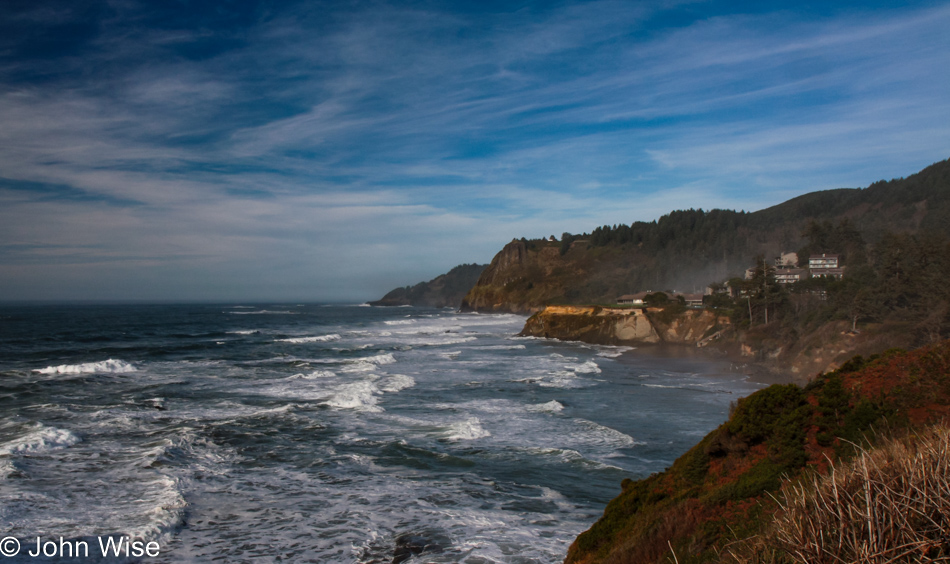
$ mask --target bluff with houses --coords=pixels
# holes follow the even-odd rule
[[[879,182],[863,189],[842,189],[810,193],[753,214],[726,210],[689,210],[672,212],[656,221],[600,227],[589,233],[539,239],[513,239],[496,256],[461,302],[462,311],[536,313],[525,327],[524,334],[616,343],[667,342],[694,345],[716,333],[715,345],[804,379],[836,367],[855,354],[870,354],[892,346],[914,347],[950,336],[950,294],[944,281],[950,279],[950,164],[943,161],[907,178]],[[704,328],[688,340],[666,334],[658,320],[666,320],[666,327],[692,323],[697,311],[709,311]],[[622,328],[637,316],[650,320],[651,336],[621,337],[632,334]],[[565,310],[564,306],[587,306],[587,310]],[[597,328],[583,329],[584,318]]]

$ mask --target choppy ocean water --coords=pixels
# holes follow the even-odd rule
[[[17,538],[23,548],[10,562],[64,561],[28,555],[36,540],[90,541],[90,562],[98,555],[97,537],[125,535],[156,542],[162,549],[146,562],[383,562],[549,563],[562,561],[570,542],[597,519],[625,477],[639,478],[661,470],[726,418],[729,403],[759,388],[721,363],[643,355],[623,349],[518,337],[524,316],[459,314],[449,310],[344,306],[247,304],[167,306],[0,306],[0,537]]]

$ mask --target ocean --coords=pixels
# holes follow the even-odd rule
[[[762,387],[718,361],[658,356],[644,350],[518,337],[524,316],[463,314],[447,309],[354,307],[349,305],[226,305],[0,306],[0,548],[8,562],[101,562],[100,542],[127,538],[152,543],[146,557],[113,553],[107,561],[182,562],[456,563],[550,563],[562,561],[572,540],[598,518],[625,478],[641,478],[662,470],[726,418],[730,403]]]

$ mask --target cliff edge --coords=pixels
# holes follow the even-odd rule
[[[909,352],[891,350],[867,359],[857,356],[833,373],[820,376],[803,388],[792,384],[771,386],[738,401],[728,420],[662,472],[639,480],[623,480],[621,493],[608,504],[602,517],[571,544],[566,564],[692,562],[798,562],[782,544],[762,544],[761,539],[775,538],[772,530],[788,506],[786,495],[816,482],[814,478],[841,466],[861,450],[856,445],[876,444],[876,434],[886,429],[889,436],[920,433],[950,416],[950,340]],[[922,546],[922,558],[892,561],[937,562],[950,557],[950,544],[939,530],[933,540]],[[890,515],[877,504],[872,510],[884,512],[867,518],[864,513],[853,514],[846,522],[856,530],[905,519],[907,515]],[[814,531],[813,543],[827,543],[842,531],[834,525],[827,530]],[[950,512],[934,516],[940,523],[950,522]],[[828,545],[823,548],[832,553],[836,547]]]
[[[533,336],[608,345],[624,345],[670,343],[692,345],[703,344],[729,327],[729,318],[706,310],[693,310],[673,311],[660,308],[620,308],[593,306],[548,306],[528,319],[521,333],[522,336]]]

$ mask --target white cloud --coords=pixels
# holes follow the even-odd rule
[[[510,238],[587,231],[599,225],[653,219],[675,208],[760,208],[809,190],[866,184],[881,177],[904,175],[950,155],[949,8],[808,18],[791,13],[718,17],[662,31],[642,27],[660,8],[621,2],[599,2],[473,16],[379,5],[372,11],[300,12],[279,15],[248,28],[236,46],[204,59],[176,56],[175,48],[212,37],[205,31],[105,26],[95,54],[70,66],[113,69],[92,81],[0,85],[0,177],[70,187],[67,194],[0,189],[0,292],[11,297],[190,297],[291,296],[296,299],[373,297],[390,288],[427,279],[461,262],[485,261]]]

